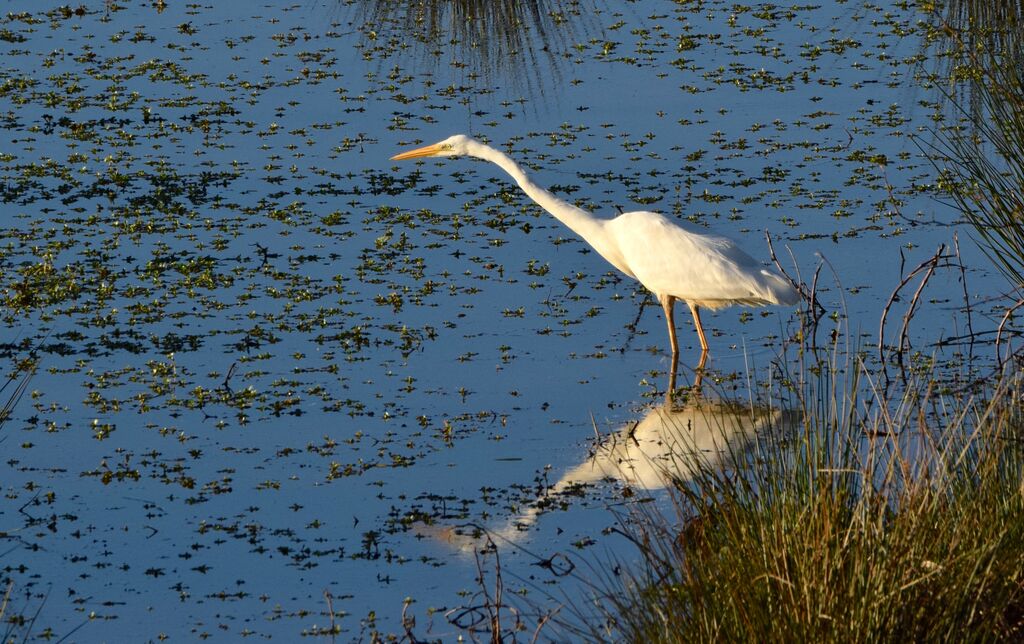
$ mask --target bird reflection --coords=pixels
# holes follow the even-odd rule
[[[690,389],[695,395],[699,397],[702,391],[702,383],[708,358],[708,352],[701,353],[698,363],[693,369],[694,377],[693,383]],[[666,406],[671,406],[677,387],[678,354],[674,354],[672,359],[672,363],[669,372],[668,384],[666,394]]]
[[[759,432],[792,420],[791,414],[780,409],[756,408],[735,403],[698,398],[677,409],[667,403],[651,408],[641,419],[629,423],[600,442],[585,461],[569,470],[533,504],[523,512],[496,529],[472,530],[447,528],[433,531],[433,536],[447,541],[457,549],[468,552],[482,546],[484,533],[496,544],[515,542],[531,527],[551,504],[571,494],[579,495],[581,487],[603,481],[617,481],[630,489],[658,490],[690,480],[703,468],[727,468],[731,460],[741,454]]]

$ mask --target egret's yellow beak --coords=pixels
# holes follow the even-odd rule
[[[431,145],[411,150],[393,156],[390,160],[402,160],[440,155],[443,152],[440,144]]]

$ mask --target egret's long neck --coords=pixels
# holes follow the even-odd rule
[[[517,163],[500,151],[477,142],[470,155],[493,162],[502,168],[511,176],[527,195],[545,210],[579,235],[603,255],[608,257],[603,251],[608,241],[604,226],[605,222],[588,212],[561,199],[532,181]]]

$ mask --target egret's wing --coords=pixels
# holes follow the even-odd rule
[[[608,223],[609,233],[615,238],[624,261],[639,281],[656,294],[665,294],[713,308],[737,303],[750,305],[795,303],[798,299],[795,290],[783,278],[764,268],[727,238],[697,231],[653,212],[632,212],[621,215]]]

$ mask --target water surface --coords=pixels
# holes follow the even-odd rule
[[[500,42],[448,43],[441,18],[417,32],[386,3],[264,5],[167,3],[60,7],[13,1],[0,25],[0,125],[8,135],[0,160],[6,224],[0,242],[3,353],[11,366],[38,346],[39,371],[5,431],[3,525],[10,547],[4,559],[19,611],[43,608],[33,629],[83,639],[295,637],[336,626],[347,639],[401,630],[404,599],[422,637],[454,634],[444,612],[477,602],[476,561],[428,531],[469,524],[499,529],[527,513],[516,547],[502,549],[505,583],[544,604],[542,588],[577,593],[576,581],[536,564],[558,553],[600,559],[631,552],[625,539],[607,533],[624,484],[598,478],[551,503],[548,489],[587,458],[596,433],[612,433],[649,414],[664,393],[669,357],[661,312],[647,307],[634,334],[630,327],[646,295],[558,223],[535,207],[492,165],[467,159],[394,165],[388,157],[405,147],[467,132],[508,150],[557,193],[608,217],[622,210],[656,209],[734,238],[753,256],[767,260],[766,229],[787,269],[808,281],[825,257],[817,289],[828,311],[823,336],[840,320],[861,337],[869,361],[882,307],[904,274],[955,237],[955,214],[933,198],[934,168],[910,135],[928,139],[944,113],[933,92],[919,87],[922,15],[854,2],[799,8],[723,3],[551,4]],[[711,378],[742,401],[780,377],[798,320],[791,309],[732,309],[704,318],[712,347]],[[914,348],[955,368],[970,347],[934,342],[966,333],[965,292],[976,328],[991,328],[1002,312],[987,298],[1003,287],[961,230],[964,272],[940,270],[930,283],[909,335]],[[688,315],[679,313],[685,380],[699,350]]]

